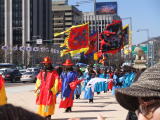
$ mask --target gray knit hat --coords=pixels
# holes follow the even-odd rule
[[[156,97],[160,98],[160,62],[152,67],[148,68],[145,72],[143,72],[136,82],[131,85],[130,87],[126,88],[117,89],[115,93],[116,98],[120,105],[127,109],[131,111],[134,111],[138,109],[139,105],[138,101],[138,97]]]

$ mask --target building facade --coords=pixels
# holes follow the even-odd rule
[[[63,0],[57,1],[59,0],[54,0],[52,3],[52,10],[53,14],[52,21],[52,26],[55,34],[56,33],[62,32],[64,31],[71,27],[71,26],[81,24],[82,20],[82,12],[78,10],[75,6],[70,6],[68,5],[66,0],[61,1]],[[66,36],[65,35],[61,35],[54,38],[54,44],[59,44],[63,43]]]
[[[9,48],[5,50],[5,54],[4,61],[0,61],[3,62],[7,62],[14,63],[14,53],[13,48],[21,46],[32,46],[32,44],[25,44],[27,43],[25,42],[30,41],[30,43],[33,43],[33,40],[40,38],[43,40],[51,40],[52,38],[51,19],[52,14],[51,11],[51,0],[0,0],[0,17],[1,15],[0,22],[3,23],[0,27],[0,40],[1,44]],[[26,58],[27,57],[31,55],[25,51],[22,51],[18,54],[21,54],[21,57],[19,59],[24,65]]]
[[[146,45],[147,47],[146,60],[147,58],[147,65],[148,67],[152,66],[157,63],[159,62],[160,56],[160,37],[156,37],[149,39],[149,40],[139,44],[136,46]]]
[[[95,15],[94,12],[84,12],[83,15],[83,23],[89,23],[90,27],[90,30],[91,32],[97,30],[99,34],[100,33],[103,31],[104,31],[104,30],[108,24],[112,23],[112,21],[113,19],[120,20],[122,19],[116,14],[109,14]]]

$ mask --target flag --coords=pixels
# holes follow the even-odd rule
[[[128,45],[129,43],[129,25],[127,23],[127,25],[123,27],[122,34],[123,37],[122,37],[124,44],[124,45]]]
[[[98,56],[98,52],[96,52],[95,54],[94,52],[94,57],[93,57],[95,61],[97,61],[99,57]]]
[[[101,33],[100,34],[100,41],[101,39],[100,46],[100,50],[104,53],[108,53],[115,54],[124,47],[124,45],[122,37],[122,21],[120,20],[113,20],[113,22],[111,24],[107,25],[106,30],[105,30]]]
[[[120,20],[112,20],[112,23],[107,25],[106,30],[111,32],[115,32],[116,34],[120,34],[122,31],[122,21]]]
[[[89,40],[89,48],[87,52],[84,54],[87,55],[97,52],[97,46],[98,36],[98,32],[95,32],[91,34]]]
[[[78,26],[73,26],[68,30],[67,31],[68,36],[65,40],[63,44],[61,44],[61,47],[65,47],[67,48],[61,51],[61,56],[62,56],[69,53],[72,55],[70,56],[74,56],[76,54],[84,52],[85,54],[88,50],[89,48],[89,27],[88,22],[87,24],[77,25]],[[64,33],[66,33],[65,31]]]

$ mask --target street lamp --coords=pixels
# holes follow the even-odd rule
[[[150,34],[149,29],[138,29],[137,32],[145,31],[147,34],[147,42],[148,40],[147,45],[148,50],[147,53],[147,63],[149,66],[149,44]]]
[[[144,31],[147,33],[147,40],[151,39],[150,38],[150,34],[149,29],[138,29],[137,32]]]

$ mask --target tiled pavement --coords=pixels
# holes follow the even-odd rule
[[[94,103],[88,103],[88,100],[78,99],[77,101],[75,98],[73,109],[72,107],[73,112],[69,113],[65,113],[64,110],[65,109],[59,109],[58,107],[60,99],[58,95],[55,114],[52,116],[52,120],[65,120],[68,118],[81,118],[81,120],[95,120],[97,115],[100,114],[105,117],[106,117],[106,120],[125,120],[125,118],[127,113],[128,112],[124,109],[118,104],[117,103],[114,97],[114,96],[111,95],[111,92],[107,92],[109,93],[101,93],[100,95],[96,95],[95,93]],[[29,88],[30,86],[30,90],[23,87],[25,89],[16,93],[16,87],[7,87],[8,104],[9,103],[11,103],[15,105],[20,106],[34,112],[36,112],[35,96],[34,95],[33,90],[34,86],[32,85],[28,85]]]

